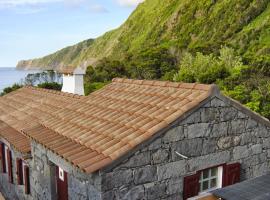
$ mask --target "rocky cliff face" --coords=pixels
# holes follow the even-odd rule
[[[112,57],[115,59],[121,59],[126,53],[135,54],[143,49],[159,45],[173,47],[183,51],[210,53],[215,53],[223,45],[234,47],[240,55],[244,58],[246,62],[266,65],[270,65],[270,4],[269,0],[183,0],[147,0],[139,5],[124,24],[117,29],[106,33],[102,36],[94,40],[92,39],[84,41],[76,45],[65,48],[53,54],[37,59],[22,61],[18,62],[18,68],[56,68],[60,66],[71,65],[78,65],[105,57]]]

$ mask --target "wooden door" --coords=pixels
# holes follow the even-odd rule
[[[67,173],[63,170],[57,166],[56,167],[56,187],[58,188],[56,188],[58,199],[59,200],[68,200],[68,186]]]

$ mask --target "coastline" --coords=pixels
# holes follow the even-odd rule
[[[21,84],[26,76],[29,74],[34,73],[40,72],[41,70],[32,70],[19,69],[15,67],[0,67],[0,92],[2,92],[4,88],[11,86],[16,83]]]

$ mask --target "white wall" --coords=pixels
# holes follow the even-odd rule
[[[63,83],[62,92],[73,93],[73,94],[84,95],[84,86],[83,75],[81,74],[67,75],[63,74]]]

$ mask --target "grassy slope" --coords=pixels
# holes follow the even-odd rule
[[[176,47],[183,51],[189,51],[193,52],[200,51],[206,53],[215,52],[223,45],[227,45],[235,47],[242,56],[249,62],[262,62],[267,65],[270,64],[270,42],[269,35],[270,19],[270,5],[269,0],[170,0],[147,0],[136,9],[125,23],[117,29],[113,30],[94,40],[85,41],[74,46],[66,48],[46,57],[20,63],[19,66],[42,66],[40,67],[50,66],[55,67],[61,65],[77,65],[84,61],[99,58],[112,56],[119,60],[126,52],[135,53],[145,48],[156,45],[163,45]]]

